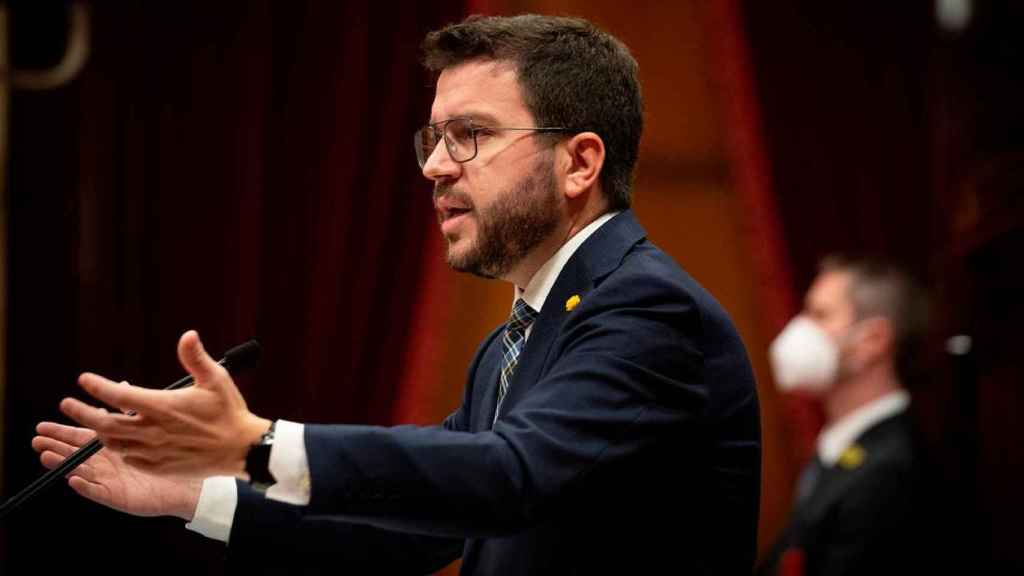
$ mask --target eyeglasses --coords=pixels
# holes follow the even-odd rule
[[[528,128],[483,126],[475,124],[471,118],[465,117],[457,117],[424,126],[414,134],[414,143],[417,159],[421,170],[439,142],[443,139],[447,150],[452,160],[459,163],[464,163],[476,158],[478,151],[477,134],[501,131],[530,131],[546,133],[557,132],[574,132],[570,129],[559,127],[532,127]]]

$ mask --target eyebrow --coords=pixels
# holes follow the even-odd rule
[[[496,117],[491,114],[483,112],[475,112],[470,111],[458,114],[451,116],[445,119],[458,118],[470,118],[475,121],[487,125],[496,125],[498,122]],[[434,124],[444,120],[435,120],[431,119],[429,124]]]

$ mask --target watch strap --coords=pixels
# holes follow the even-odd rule
[[[246,472],[249,476],[249,481],[252,487],[259,491],[264,491],[276,482],[269,468],[270,455],[273,444],[276,421],[273,421],[267,431],[263,433],[258,441],[250,447],[246,459]]]

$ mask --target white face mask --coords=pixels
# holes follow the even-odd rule
[[[790,321],[769,347],[769,357],[776,384],[780,390],[785,392],[797,390],[820,393],[829,389],[834,383],[839,371],[839,348],[835,341],[814,322],[805,316],[799,315]]]

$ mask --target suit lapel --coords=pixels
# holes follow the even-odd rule
[[[864,468],[872,463],[868,459],[851,466],[845,466],[839,462],[823,469],[821,476],[807,502],[799,507],[799,514],[809,526],[820,522],[823,515],[834,506],[836,502],[843,498],[864,472]],[[865,451],[867,459],[877,458],[896,428],[902,425],[904,413],[900,413],[880,421],[856,438],[851,446],[858,446]]]
[[[851,474],[832,466],[823,468],[817,481],[811,493],[798,508],[798,515],[804,519],[806,523],[813,524],[817,523],[821,515],[831,507],[833,503],[845,490],[844,485]]]
[[[548,296],[541,312],[535,322],[520,358],[506,397],[502,405],[502,414],[507,413],[518,401],[540,378],[542,370],[551,351],[552,345],[568,313],[565,309],[566,299],[572,294],[577,294],[583,299],[591,287],[589,282],[581,272],[580,267],[566,265]]]
[[[628,249],[646,235],[629,209],[609,221],[588,238],[573,255],[559,274],[534,324],[519,361],[507,394],[502,404],[500,416],[508,413],[533,385],[541,379],[542,372],[561,327],[571,312],[566,309],[567,300],[575,295],[585,302],[588,293],[600,278],[604,277],[618,266]],[[496,391],[489,394],[492,402],[490,414],[493,421],[493,405],[496,401]],[[498,374],[496,369],[492,387],[496,390]]]

